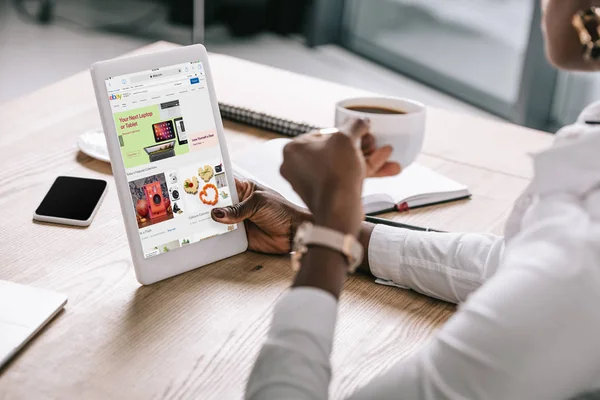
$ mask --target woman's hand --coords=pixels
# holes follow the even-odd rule
[[[363,216],[361,195],[363,181],[368,173],[376,175],[386,160],[379,166],[370,165],[363,149],[364,138],[368,136],[369,124],[364,120],[358,120],[340,129],[340,132],[326,135],[313,135],[301,137],[287,144],[284,150],[284,160],[280,171],[307,205],[314,215],[315,223],[342,232],[357,236]]]
[[[241,181],[236,179],[235,183],[239,198],[239,203],[233,206],[213,209],[211,215],[216,222],[227,224],[245,223],[248,240],[249,250],[271,254],[288,254],[291,250],[291,242],[299,225],[306,221],[312,221],[312,215],[308,211],[293,204],[274,191],[263,187],[252,181]]]
[[[384,177],[398,175],[401,171],[401,166],[397,163],[388,161],[393,151],[392,147],[388,145],[380,148],[376,148],[376,141],[374,135],[367,133],[362,137],[361,144],[361,150],[365,158],[366,168],[366,177]]]
[[[347,234],[358,236],[363,217],[362,206],[362,186],[369,167],[360,145],[368,134],[369,125],[367,121],[359,120],[350,125],[340,128],[340,132],[330,135],[302,137],[291,142],[284,148],[284,161],[281,168],[281,175],[288,180],[313,213],[315,224]],[[314,246],[308,249],[301,262],[301,268],[294,281],[293,287],[310,287],[326,291],[338,299],[347,273],[348,261],[340,252],[324,247]]]

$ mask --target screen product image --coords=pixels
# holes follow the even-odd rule
[[[152,125],[153,130],[156,143],[164,142],[165,141],[175,139],[175,132],[172,121],[166,121],[158,123]]]
[[[180,195],[179,189],[176,187],[171,187],[169,190],[172,200],[175,201],[180,200],[181,196]]]
[[[220,173],[220,174],[215,175],[215,179],[217,188],[219,188],[219,189],[227,186],[227,184],[226,177],[224,173]]]
[[[167,210],[164,199],[163,193],[159,182],[154,182],[144,186],[144,190],[147,200],[148,198],[149,212],[148,216],[151,219],[164,216],[167,214]]]
[[[147,154],[148,154],[150,162],[154,162],[162,160],[171,157],[175,157],[175,151],[174,147],[175,145],[175,141],[171,141],[163,144],[146,147],[144,149]]]
[[[60,176],[54,182],[34,214],[34,219],[40,221],[82,226],[86,226],[90,224],[106,192],[107,186],[107,181],[74,177]]]
[[[177,135],[178,143],[181,145],[186,144],[188,143],[187,138],[184,122],[182,118],[178,118],[174,120]]]
[[[135,209],[138,226],[141,229],[154,225],[160,224],[173,219],[172,205],[167,188],[166,178],[164,173],[154,175],[142,178],[129,182],[129,188],[133,205]]]

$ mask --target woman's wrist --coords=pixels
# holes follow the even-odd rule
[[[325,247],[311,246],[302,261],[302,266],[293,285],[295,287],[307,286],[319,288],[328,292],[338,298],[343,286],[344,281],[347,274],[348,261],[342,253]],[[359,241],[364,248],[364,255],[363,260],[359,268],[360,271],[370,274],[368,258],[369,254],[368,249],[372,233],[376,225],[364,221],[361,226],[359,236]]]
[[[314,246],[309,246],[309,249],[302,259],[301,269],[296,276],[293,287],[312,287],[320,289],[330,293],[336,298],[339,298],[347,273],[348,265],[348,261],[344,255],[340,252],[326,247]]]
[[[360,194],[360,190],[351,190],[347,191],[339,191],[328,196],[320,201],[314,212],[315,224],[329,228],[345,234],[350,234],[358,238],[362,216],[362,200]]]

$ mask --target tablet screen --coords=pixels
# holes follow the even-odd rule
[[[224,168],[211,102],[201,61],[196,61],[109,78],[105,81],[130,191],[131,198],[137,221],[141,243],[145,258],[156,256],[208,238],[234,230],[236,225],[225,226],[212,221],[210,214],[211,208],[232,205],[231,191],[235,189],[235,184],[228,181]]]

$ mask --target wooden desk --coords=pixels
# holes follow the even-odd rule
[[[77,152],[76,141],[80,132],[100,126],[89,73],[84,72],[17,100],[0,104],[0,120],[5,124],[0,134],[0,279],[62,291],[70,297],[65,311],[0,374],[0,399],[84,398],[239,399],[250,369],[269,326],[272,307],[293,278],[287,258],[247,253],[148,287],[140,287],[134,275],[110,166]],[[468,185],[474,194],[473,200],[389,216],[407,222],[448,230],[491,231],[498,233],[513,202],[532,176],[527,153],[542,149],[552,141],[549,135],[508,124],[432,109],[428,116],[427,141],[419,162]],[[366,277],[349,278],[342,300],[333,360],[335,374],[331,390],[334,398],[344,397],[398,360],[418,349],[451,315],[455,307],[410,292],[376,285]],[[274,113],[326,126],[332,123],[334,102],[366,92],[214,54],[211,63],[220,100],[239,105],[269,109]],[[90,228],[82,229],[32,223],[32,213],[56,175],[73,175],[108,179],[110,190]],[[275,136],[233,124],[226,125],[231,152]],[[150,51],[173,46],[163,42],[141,50]]]

